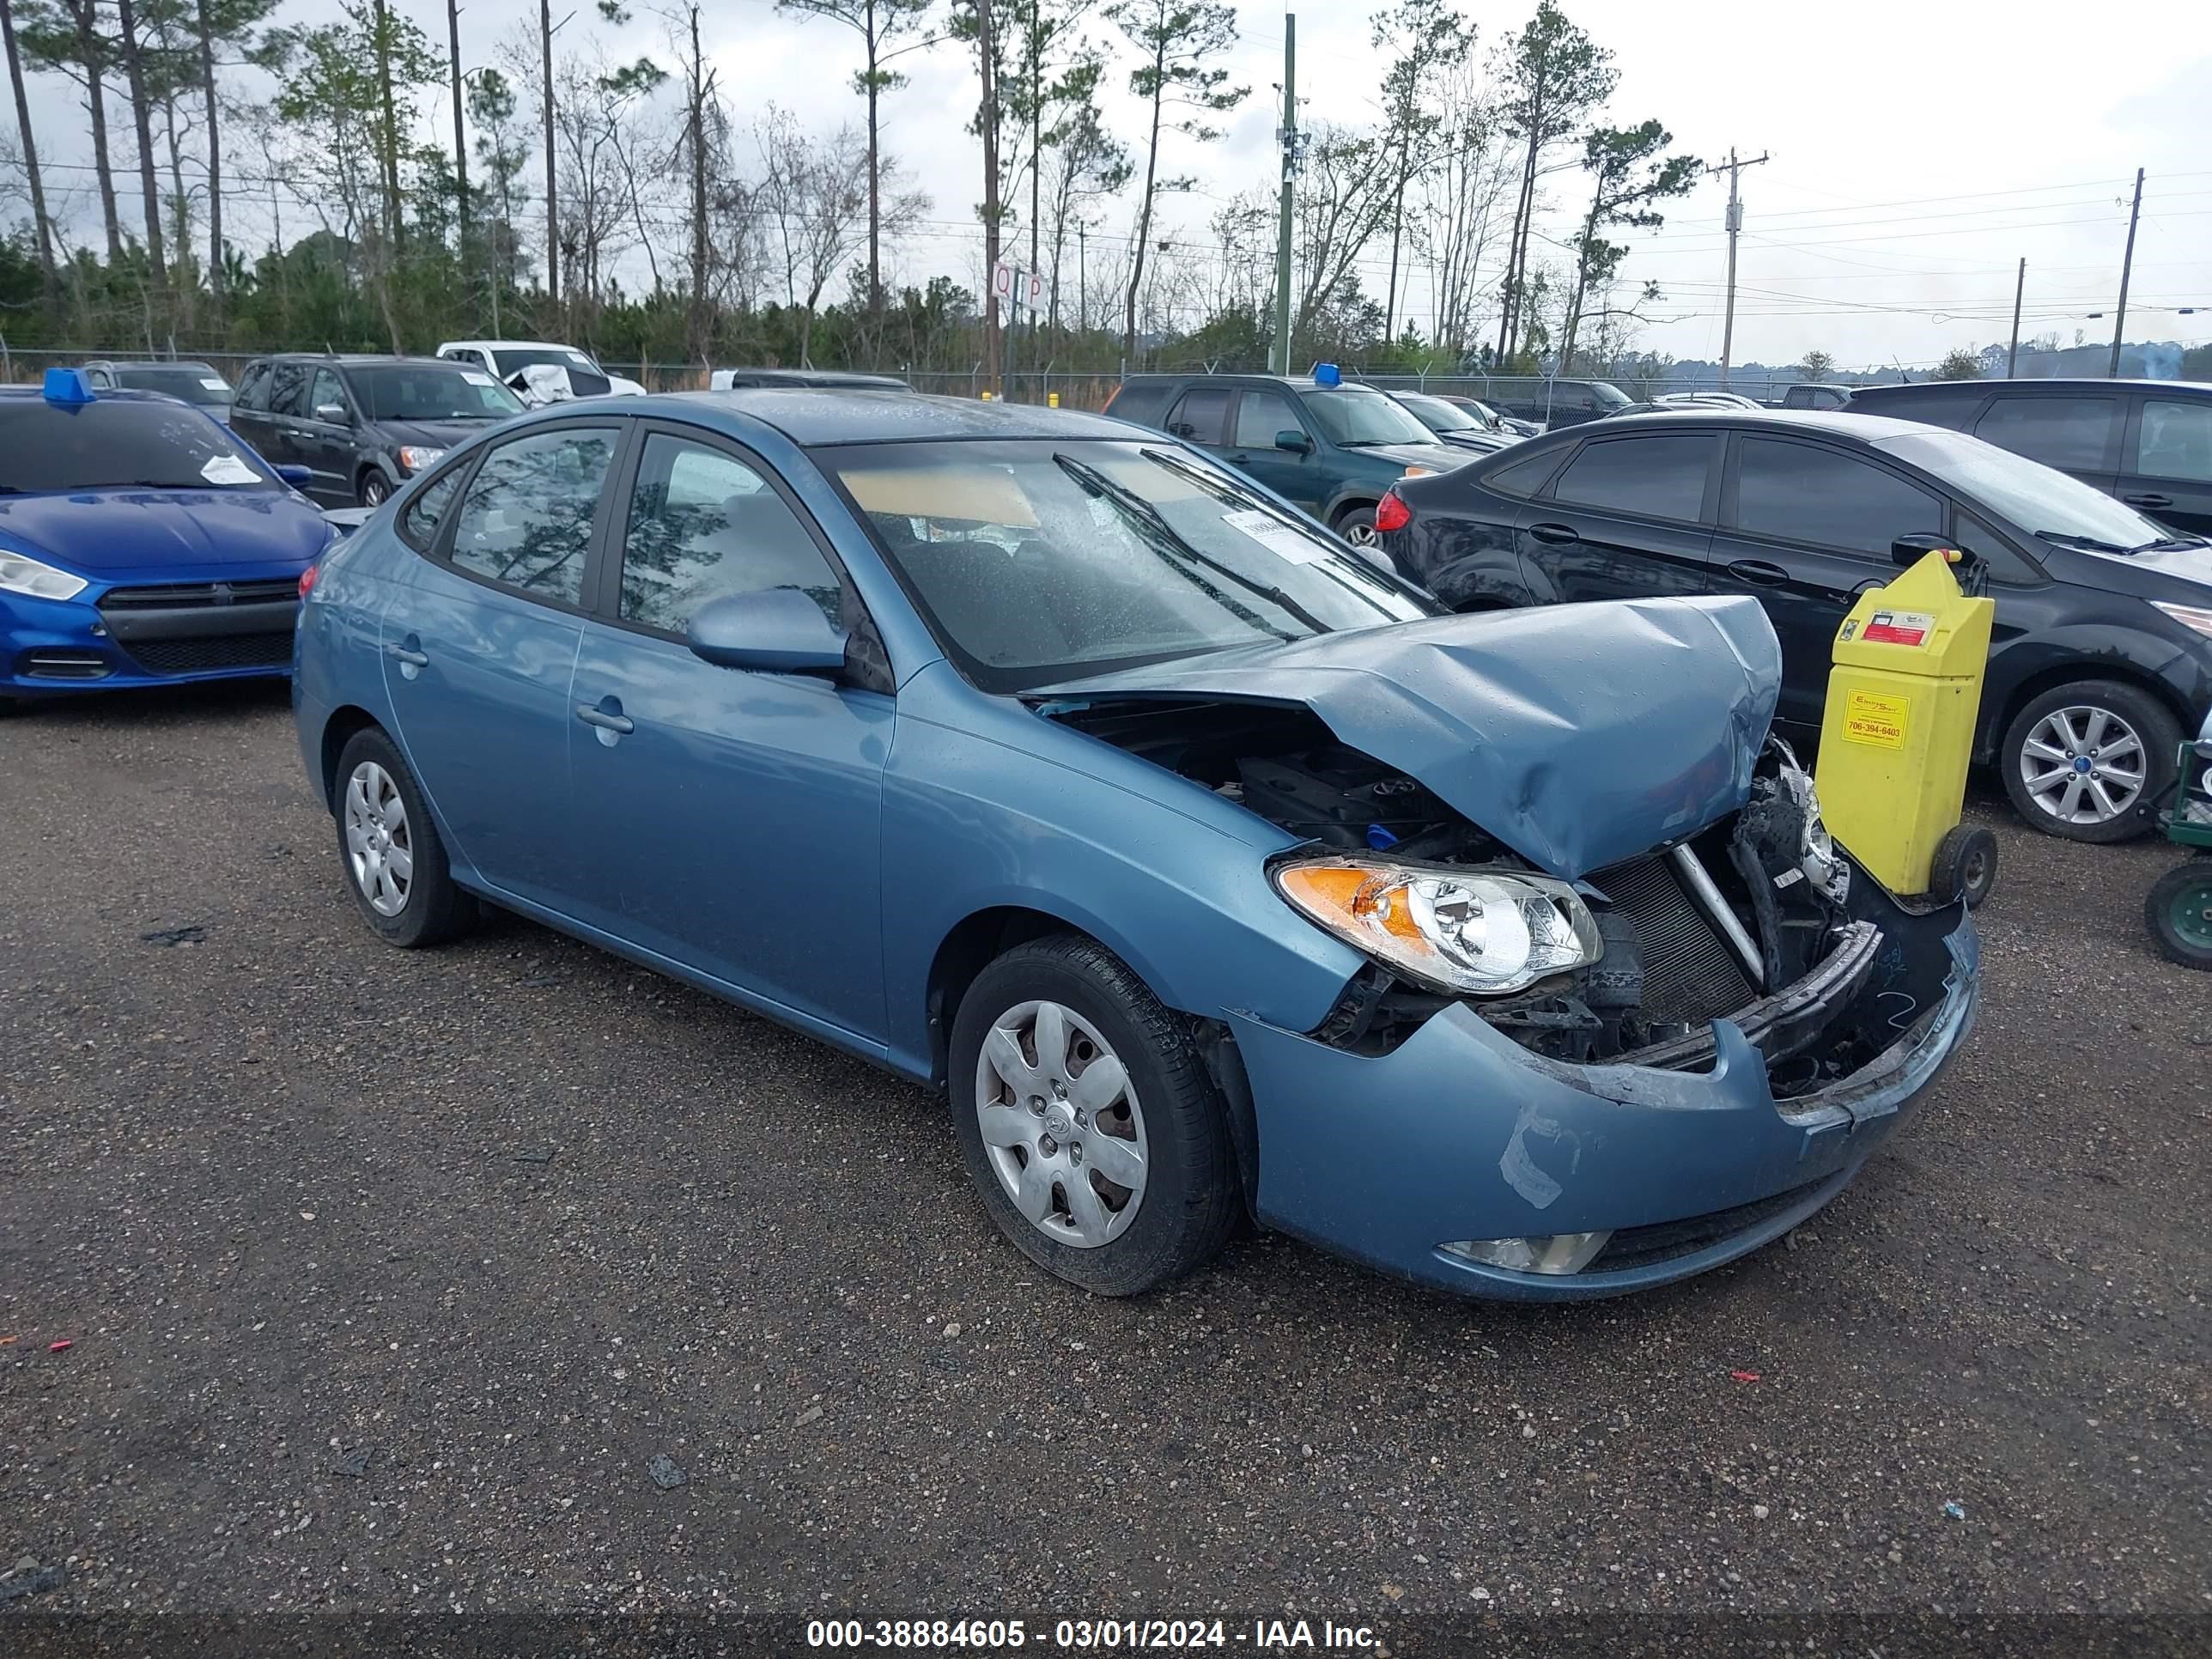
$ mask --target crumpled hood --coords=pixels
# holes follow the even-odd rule
[[[0,542],[14,542],[27,554],[96,580],[110,580],[125,573],[155,573],[151,580],[190,580],[185,571],[312,561],[330,538],[319,510],[289,489],[125,489],[0,498]]]
[[[1233,650],[1061,684],[1024,694],[1031,701],[1221,698],[1305,705],[1344,743],[1417,779],[1468,819],[1547,872],[1574,879],[1696,831],[1742,805],[1776,707],[1782,671],[1778,640],[1760,605],[1734,596],[1585,604],[1434,618]]]

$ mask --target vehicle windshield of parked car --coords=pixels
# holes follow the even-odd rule
[[[130,487],[172,489],[276,489],[283,487],[227,429],[200,411],[172,403],[106,398],[79,405],[57,407],[35,398],[0,400],[0,495]]]
[[[200,406],[225,407],[232,402],[234,389],[210,368],[190,366],[165,367],[129,368],[115,370],[116,381],[123,388],[158,392]]]
[[[2148,518],[2065,473],[1963,434],[1931,429],[1875,441],[1875,447],[1935,473],[1958,491],[1993,508],[2029,533],[2056,544],[2083,547],[2091,551],[2125,552],[2173,540],[2170,532]]]
[[[1006,693],[1116,668],[1432,615],[1432,607],[1322,532],[1181,453],[1133,441],[1029,441],[871,445],[815,452],[869,520],[950,657],[983,690]]]
[[[1607,409],[1616,409],[1630,405],[1634,401],[1611,384],[1603,382],[1591,382],[1589,388],[1597,406]]]
[[[457,365],[422,363],[350,367],[346,376],[368,420],[380,421],[498,420],[522,410],[523,405],[514,394],[483,372]]]
[[[1331,441],[1342,447],[1400,443],[1432,443],[1431,430],[1390,398],[1372,391],[1334,390],[1307,393],[1302,400],[1305,408]]]
[[[599,374],[603,372],[585,353],[571,348],[527,349],[500,348],[492,354],[502,377],[510,378],[525,368],[535,365],[549,365]]]
[[[1402,395],[1400,400],[1430,430],[1439,434],[1461,431],[1486,431],[1487,426],[1472,412],[1437,398],[1409,393]]]

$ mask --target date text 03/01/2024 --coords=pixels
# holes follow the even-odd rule
[[[1254,1620],[1239,1627],[1221,1620],[1058,1620],[1052,1624],[1048,1638],[1041,1623],[1032,1637],[1027,1620],[810,1620],[805,1632],[809,1647],[829,1649],[1019,1650],[1031,1644],[1076,1650],[1174,1650],[1240,1645],[1259,1650],[1309,1649],[1372,1650],[1380,1645],[1371,1626],[1297,1619]]]

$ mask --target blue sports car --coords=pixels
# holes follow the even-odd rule
[[[1396,1273],[1461,1292],[1530,1299],[1603,1296],[1683,1277],[1739,1255],[1812,1214],[1856,1173],[1966,1037],[1977,1002],[1977,939],[1962,907],[1900,904],[1827,837],[1809,778],[1768,734],[1780,677],[1777,639],[1757,604],[1729,596],[1449,616],[1268,493],[1176,442],[1091,416],[875,391],[760,390],[564,404],[507,423],[456,452],[327,556],[301,611],[294,695],[304,763],[331,812],[347,889],[368,927],[399,947],[449,937],[487,901],[604,946],[942,1089],[980,1200],[1014,1244],[1054,1273],[1100,1293],[1137,1293],[1206,1261],[1244,1215]],[[824,1103],[863,1127],[867,1101]]]
[[[80,370],[53,369],[40,387],[0,387],[0,703],[75,691],[289,672],[301,580],[334,533],[317,510],[250,447],[198,407],[156,392],[93,390]]]

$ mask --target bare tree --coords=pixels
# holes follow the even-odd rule
[[[1320,122],[1311,129],[1311,142],[1293,196],[1293,225],[1300,283],[1297,295],[1291,337],[1307,331],[1319,313],[1358,288],[1354,267],[1376,234],[1391,222],[1396,203],[1397,175],[1384,152],[1384,138]]]
[[[26,176],[27,198],[33,218],[44,295],[50,308],[57,302],[59,291],[55,257],[52,223],[48,215],[22,67],[11,0],[0,0],[0,42],[3,44],[21,137],[21,162]]]
[[[1462,359],[1472,348],[1477,310],[1483,297],[1483,270],[1516,168],[1493,110],[1490,90],[1473,69],[1462,63],[1443,82],[1438,99],[1452,113],[1443,133],[1437,163],[1418,181],[1416,225],[1422,228],[1429,271],[1432,317],[1431,334],[1436,342]]]
[[[754,196],[782,276],[786,303],[801,311],[801,367],[810,367],[812,327],[822,295],[833,277],[865,246],[869,225],[867,184],[872,172],[865,137],[848,125],[823,140],[804,133],[789,112],[771,105],[753,129],[762,169]],[[879,232],[894,236],[903,234],[928,205],[927,198],[913,192],[897,192],[880,202]],[[878,155],[874,171],[884,183],[895,184],[899,172],[895,158]]]

